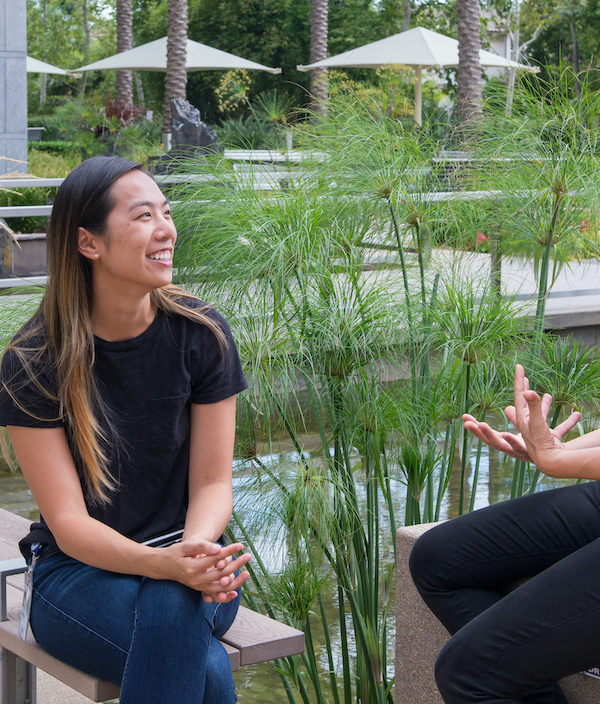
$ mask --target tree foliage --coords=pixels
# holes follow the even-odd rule
[[[296,72],[296,65],[310,62],[310,0],[189,0],[189,38],[267,65],[283,68],[280,75],[252,71],[248,99],[253,104],[262,92],[276,90],[292,104],[299,107],[308,103],[309,74]],[[556,68],[548,70],[558,75],[561,61],[572,65],[574,28],[579,46],[581,70],[596,65],[595,48],[600,25],[600,0],[521,0],[518,22],[521,44],[537,37],[526,48],[526,56],[535,63]],[[75,68],[84,62],[83,0],[28,0],[29,54],[67,68]],[[404,8],[401,0],[329,0],[328,54],[332,55],[402,31]],[[88,7],[91,35],[90,62],[109,55],[116,50],[115,0],[89,0]],[[457,0],[412,0],[411,26],[421,26],[457,38]],[[167,0],[133,0],[135,46],[167,35]],[[218,110],[215,91],[224,75],[219,71],[199,71],[188,75],[187,98],[198,107],[207,123],[219,123],[225,116]],[[482,0],[481,38],[483,48],[489,48],[491,27],[514,32],[517,21],[514,11],[514,0]],[[163,102],[165,76],[156,72],[141,72],[147,107],[160,111]],[[115,76],[113,72],[96,72],[88,76],[87,91],[101,89],[106,99],[115,95]],[[49,77],[49,98],[76,94],[79,88],[78,78]],[[379,80],[374,71],[348,68],[348,78],[377,86]],[[39,75],[30,76],[30,106],[37,105],[39,94]],[[444,75],[447,90],[452,94],[456,81],[455,70],[447,70]],[[545,68],[540,77],[550,78]],[[44,5],[47,19],[44,24]]]
[[[77,68],[85,63],[85,36],[83,14],[83,2],[79,0],[27,0],[28,55],[66,69]],[[94,61],[114,53],[116,48],[115,7],[115,0],[88,0],[87,11],[91,34],[89,61]],[[57,96],[74,95],[78,88],[78,79],[62,76],[48,76],[49,86],[48,94]],[[98,88],[104,85],[107,91],[114,90],[115,77],[113,72],[102,73],[97,72],[88,78],[88,89]],[[29,99],[30,106],[37,106],[40,86],[40,74],[30,74],[28,79]]]

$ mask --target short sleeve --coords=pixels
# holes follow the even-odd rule
[[[4,354],[0,367],[0,426],[13,425],[17,426],[50,428],[63,426],[64,422],[60,413],[60,406],[55,396],[54,381],[48,370],[36,368],[34,372],[35,380],[31,379],[24,367],[20,356],[13,350],[9,350]]]
[[[223,317],[213,309],[208,314],[219,326],[225,335],[227,342],[221,346],[215,335],[209,328],[202,326],[202,334],[197,350],[195,350],[196,366],[192,380],[192,390],[191,399],[192,403],[201,404],[215,403],[237,394],[248,387],[243,371],[238,351],[229,326]]]

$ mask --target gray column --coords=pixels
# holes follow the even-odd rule
[[[0,175],[13,171],[27,172],[27,93],[26,66],[27,37],[26,26],[26,0],[0,0],[0,158]]]

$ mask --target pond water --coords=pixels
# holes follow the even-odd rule
[[[234,675],[240,704],[283,704],[288,701],[279,676],[272,662],[244,667]],[[478,508],[510,498],[513,462],[499,460],[498,453],[484,449],[481,459],[479,479],[475,494],[475,507]],[[32,520],[38,518],[39,512],[23,477],[19,472],[13,473],[4,465],[0,465],[0,507]],[[268,488],[256,489],[249,485],[248,465],[238,461],[234,468],[234,494],[242,496],[245,507],[253,506],[257,512],[274,500]],[[266,531],[256,537],[256,549],[271,571],[277,572],[285,559],[285,542],[274,540],[272,532]],[[458,514],[458,501],[460,486],[460,467],[458,463],[453,469],[449,486],[442,507],[441,518],[449,518]],[[281,448],[280,454],[262,456],[260,460],[273,467],[279,467],[288,472],[298,458],[294,453]],[[397,525],[403,524],[406,489],[399,477],[394,480],[394,501]],[[389,620],[389,662],[393,664],[394,638],[394,619],[393,610]],[[544,478],[540,481],[538,490],[545,490],[570,482]],[[391,536],[389,526],[382,526],[382,534],[386,536],[388,559],[392,561],[391,546]],[[337,608],[333,599],[329,599],[328,604],[334,623]],[[469,474],[467,490],[469,495],[472,490],[472,474]],[[324,671],[327,667],[324,648],[322,655]],[[310,438],[306,438],[306,447],[313,445]],[[389,597],[394,604],[394,593]],[[475,452],[471,460],[474,467]],[[333,640],[338,635],[332,631]],[[468,506],[470,495],[464,504]]]

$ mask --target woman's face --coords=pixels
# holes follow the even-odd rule
[[[143,293],[171,283],[173,254],[177,234],[171,217],[169,203],[154,181],[141,171],[136,169],[122,176],[112,185],[111,190],[114,206],[107,219],[106,228],[102,236],[92,236],[93,248],[85,251],[80,247],[80,251],[93,262],[93,274],[95,283],[102,282],[106,285],[120,287],[128,285],[138,288]]]

